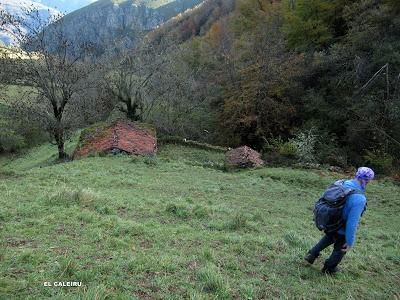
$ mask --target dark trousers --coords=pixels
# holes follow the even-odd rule
[[[325,262],[324,269],[333,270],[342,260],[346,253],[341,250],[345,243],[345,236],[337,233],[332,233],[330,234],[326,234],[309,252],[312,256],[317,257],[319,256],[320,252],[329,246],[334,244],[334,248],[329,258]]]

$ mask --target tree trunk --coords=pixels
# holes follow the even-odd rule
[[[67,156],[65,152],[64,145],[64,140],[65,139],[61,138],[61,141],[57,142],[59,158],[61,160],[67,158]]]
[[[128,102],[127,100],[127,118],[132,121],[138,121],[139,119],[139,117],[137,115],[137,111],[138,105],[134,104],[133,105],[130,99]]]
[[[61,122],[57,122],[57,125],[55,131],[55,138],[58,149],[58,155],[60,160],[67,158],[67,154],[65,152],[64,143],[64,130],[62,126]]]

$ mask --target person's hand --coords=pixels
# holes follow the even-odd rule
[[[345,243],[342,247],[341,250],[342,252],[346,252],[350,251],[351,247],[349,246]]]

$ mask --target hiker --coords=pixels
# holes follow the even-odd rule
[[[337,228],[332,231],[324,230],[325,234],[322,238],[308,253],[304,258],[308,263],[312,264],[319,255],[322,250],[333,244],[334,248],[329,258],[325,262],[321,272],[329,274],[333,274],[339,271],[337,267],[345,255],[354,245],[357,228],[361,217],[366,208],[367,203],[365,195],[365,190],[367,185],[374,177],[374,171],[366,167],[360,167],[357,171],[354,179],[339,181],[331,186],[331,195],[334,194],[338,195],[338,189],[333,193],[334,187],[341,185],[342,197],[342,206],[335,206],[340,208],[339,214],[340,222]],[[317,223],[330,222],[326,219],[331,217],[326,211],[332,209],[324,207],[326,216],[319,217],[316,214],[316,223],[320,230],[329,228],[329,224],[319,226]],[[317,210],[317,206],[320,201],[324,202],[326,198],[330,198],[328,194],[329,187],[322,197],[316,205],[315,215]],[[334,198],[335,196],[330,197]]]

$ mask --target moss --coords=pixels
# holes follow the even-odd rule
[[[153,124],[137,122],[132,123],[138,128],[142,130],[148,131],[151,135],[155,137],[156,135],[156,129],[154,125]]]
[[[90,126],[82,130],[77,147],[77,149],[79,149],[88,141],[92,140],[101,136],[101,134],[104,134],[104,131],[111,126],[111,124],[104,122],[100,122],[102,123],[97,123]]]

